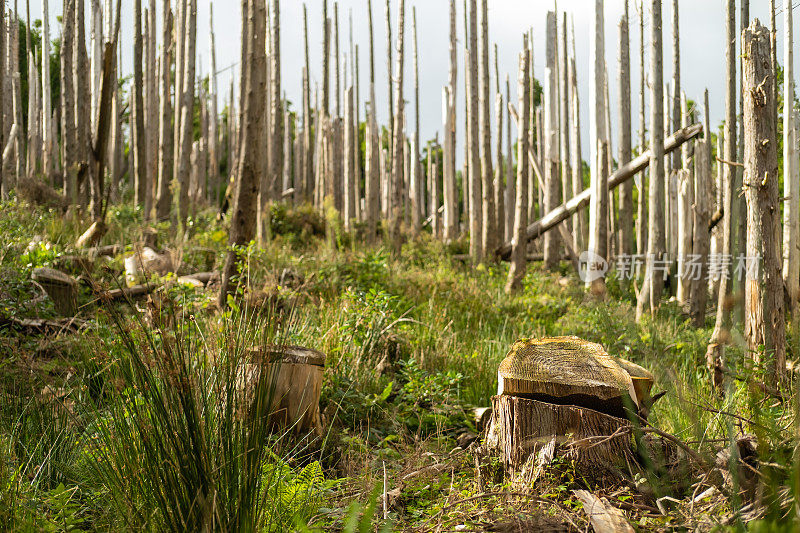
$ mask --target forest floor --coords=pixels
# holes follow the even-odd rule
[[[154,325],[147,301],[103,303],[83,284],[79,298],[81,328],[33,330],[19,323],[24,318],[56,318],[52,303],[30,279],[33,267],[70,268],[75,240],[89,221],[12,200],[0,205],[0,414],[0,530],[113,530],[128,526],[176,530],[152,501],[143,481],[105,475],[93,452],[95,440],[113,449],[115,436],[96,429],[101,422],[120,413],[103,409],[121,389],[135,402],[143,401],[114,369],[124,349],[138,351],[150,329],[170,327],[187,337],[232,331],[231,324],[263,324],[236,318],[269,307],[282,317],[288,341],[327,353],[321,401],[324,436],[316,440],[268,437],[270,481],[260,485],[265,501],[258,523],[261,530],[566,531],[587,529],[588,521],[574,490],[587,489],[623,511],[638,530],[783,530],[796,521],[794,496],[799,489],[794,393],[765,394],[761,370],[750,363],[735,333],[726,354],[727,380],[722,394],[712,389],[704,353],[714,321],[711,308],[704,328],[693,328],[674,301],[663,302],[656,319],[634,320],[634,289],[609,278],[607,298],[591,300],[567,261],[556,274],[531,264],[520,295],[505,295],[506,263],[472,269],[452,257],[466,250],[466,242],[445,246],[425,235],[405,244],[397,259],[384,247],[363,247],[342,231],[325,236],[326,221],[308,209],[273,208],[270,241],[262,248],[249,247],[246,267],[252,289],[222,314],[216,307],[214,286],[202,290],[177,284],[161,293],[173,306],[173,321]],[[472,409],[488,406],[497,386],[497,366],[516,338],[573,335],[602,344],[610,354],[625,357],[649,369],[656,377],[655,391],[667,391],[651,412],[648,422],[697,454],[697,464],[681,450],[673,464],[609,479],[564,458],[555,459],[533,482],[504,477],[501,463],[484,450]],[[209,211],[194,217],[188,239],[176,240],[168,223],[153,226],[159,247],[180,252],[182,273],[217,269],[226,251],[227,233]],[[108,230],[101,244],[130,244],[143,239],[142,214],[127,204],[109,209]],[[124,285],[122,254],[94,261],[89,272],[79,272],[104,288]],[[725,452],[757,450],[756,467],[728,468]],[[157,490],[167,501],[186,481],[174,486],[166,483]],[[145,449],[129,463],[159,459]],[[789,338],[789,360],[796,359],[797,343]],[[748,486],[751,469],[760,481]],[[113,497],[119,493],[129,494],[129,502]]]

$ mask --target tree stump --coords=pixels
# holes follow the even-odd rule
[[[632,427],[628,421],[592,409],[569,405],[559,405],[508,395],[497,395],[492,398],[492,419],[487,442],[489,448],[498,451],[507,469],[513,472],[521,469],[529,458],[554,438],[559,447],[568,449],[568,454],[584,465],[606,467],[626,462],[625,458],[632,455]]]
[[[32,275],[32,279],[44,288],[49,298],[53,301],[56,312],[62,316],[71,317],[77,314],[77,304],[78,284],[76,280],[67,274],[51,268],[40,267],[33,270]]]
[[[248,383],[254,383],[262,371],[267,372],[270,388],[270,415],[272,423],[277,427],[288,429],[297,434],[303,434],[311,431],[318,436],[322,436],[322,425],[319,407],[323,373],[326,355],[316,350],[299,346],[267,346],[260,348],[256,348],[251,351],[253,367],[248,373]]]

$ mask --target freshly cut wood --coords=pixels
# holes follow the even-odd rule
[[[107,230],[107,226],[103,220],[99,219],[93,222],[90,226],[76,241],[75,247],[80,249],[81,248],[96,246]]]
[[[487,447],[498,452],[507,469],[517,471],[524,465],[530,456],[554,439],[559,445],[568,447],[572,456],[581,464],[587,466],[605,467],[626,462],[624,458],[632,456],[631,441],[631,424],[626,420],[587,408],[570,405],[559,405],[521,397],[505,395],[492,396],[492,423],[487,440]]]
[[[260,372],[267,372],[271,408],[270,413],[271,420],[277,427],[290,429],[294,433],[301,434],[312,432],[318,436],[322,435],[322,424],[320,415],[319,404],[326,354],[313,349],[299,346],[278,346],[272,345],[253,349],[250,354],[253,362],[245,377],[245,387],[250,387],[257,381]]]
[[[159,253],[149,247],[146,247],[136,250],[129,256],[125,258],[124,263],[126,275],[126,280],[129,286],[132,286],[149,274],[164,275],[175,270],[172,257],[170,253]]]
[[[574,490],[574,494],[583,503],[583,509],[594,529],[595,533],[633,533],[634,529],[627,521],[622,511],[610,505],[606,498],[601,498],[586,490]]]
[[[63,316],[69,317],[74,316],[77,312],[77,305],[78,283],[72,276],[51,268],[41,267],[33,269],[32,276],[33,280],[43,287],[49,297],[53,302],[56,312]]]
[[[567,337],[547,337],[540,339],[522,339],[515,342],[498,368],[498,395],[512,395],[560,405],[571,405],[592,409],[618,417],[625,417],[625,407],[631,402],[638,407],[638,401],[630,375],[600,345],[571,336]]]
[[[526,234],[529,241],[535,239],[564,221],[576,212],[589,204],[591,193],[591,189],[586,189],[566,203],[556,208],[528,226]],[[650,161],[650,149],[620,168],[609,177],[608,186],[610,191],[648,167]],[[704,130],[701,122],[675,132],[664,142],[664,153],[667,154],[677,149],[684,143],[698,136]],[[509,259],[511,251],[511,243],[507,242],[495,252],[503,259]]]

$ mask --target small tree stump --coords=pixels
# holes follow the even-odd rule
[[[268,346],[261,348],[257,348],[252,351],[254,367],[249,373],[248,383],[255,383],[261,370],[266,372],[271,386],[271,419],[276,426],[289,429],[298,435],[312,431],[319,436],[323,434],[319,406],[325,358],[325,354],[316,350],[299,346]]]
[[[32,279],[44,288],[49,298],[53,301],[56,312],[62,316],[71,317],[77,314],[77,302],[78,284],[76,280],[67,274],[51,268],[40,267],[33,270],[32,275]]]
[[[487,447],[498,451],[507,469],[513,472],[521,469],[530,456],[553,439],[562,447],[568,447],[580,464],[606,467],[625,462],[625,458],[632,455],[632,429],[629,421],[586,408],[570,405],[559,405],[508,395],[497,395],[492,398],[492,423],[487,440]]]

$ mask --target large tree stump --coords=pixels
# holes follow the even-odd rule
[[[498,452],[507,469],[513,472],[521,469],[529,458],[550,441],[554,439],[561,448],[583,465],[606,467],[623,463],[632,455],[632,427],[628,421],[587,408],[570,405],[559,405],[508,395],[497,395],[492,398],[492,420],[486,446]]]
[[[252,351],[253,368],[248,372],[248,384],[255,384],[260,372],[267,372],[270,394],[270,418],[277,427],[285,428],[297,434],[302,434],[312,431],[319,436],[323,433],[319,405],[325,359],[325,354],[316,350],[299,346],[268,346],[261,348],[257,348]]]
[[[62,316],[71,317],[77,313],[77,304],[78,284],[76,280],[67,274],[51,268],[40,267],[33,270],[32,275],[32,279],[44,288],[48,296],[53,302],[56,312]]]

